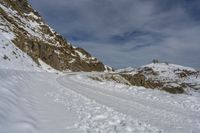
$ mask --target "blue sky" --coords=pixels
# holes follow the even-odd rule
[[[157,59],[183,65],[200,68],[200,0],[55,0],[29,0],[33,7],[38,10],[48,24],[52,26],[56,31],[60,33],[75,46],[82,47],[105,63],[115,68],[121,68],[131,66],[135,67],[149,63],[154,59]]]

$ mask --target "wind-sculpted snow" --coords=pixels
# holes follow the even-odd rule
[[[124,85],[108,82],[95,82],[86,77],[92,73],[69,73],[65,75],[61,74],[48,73],[44,72],[33,72],[0,69],[0,132],[3,133],[90,133],[166,133],[200,133],[200,113],[199,95],[188,96],[186,95],[170,95],[170,94],[158,91],[147,90],[140,87],[136,88],[132,87],[128,88]]]

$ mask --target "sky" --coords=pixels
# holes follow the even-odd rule
[[[85,49],[90,53],[95,56],[106,64],[116,68],[122,68],[131,66],[134,67],[150,63],[154,59],[182,65],[189,66],[200,69],[200,0],[28,0],[31,4],[40,14],[47,23],[74,45]]]

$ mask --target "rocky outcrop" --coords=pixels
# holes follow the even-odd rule
[[[173,94],[188,93],[190,93],[191,90],[195,91],[199,91],[200,89],[200,81],[199,72],[194,69],[177,65],[172,64],[160,63],[153,63],[148,65],[140,67],[136,69],[131,69],[129,68],[130,71],[126,71],[129,69],[125,69],[125,71],[121,70],[120,71],[120,72],[113,73],[99,74],[94,75],[90,77],[94,80],[101,81],[113,81],[127,85],[134,86],[141,86],[146,88],[162,90]]]
[[[12,39],[13,43],[19,48],[26,53],[36,62],[40,65],[39,60],[41,60],[55,69],[61,71],[69,70],[76,71],[105,71],[107,68],[103,63],[96,58],[91,56],[90,54],[81,48],[77,48],[73,46],[69,43],[60,35],[52,29],[44,22],[39,14],[28,4],[27,0],[0,0],[0,24],[5,28],[0,28],[0,31],[11,32],[15,35]],[[8,29],[7,31],[4,29]]]
[[[179,93],[183,93],[185,92],[184,87],[186,87],[181,85],[177,86],[172,86],[169,84],[162,81],[157,80],[153,80],[147,79],[145,75],[143,74],[133,74],[135,75],[127,74],[119,74],[123,77],[128,81],[129,81],[131,85],[136,86],[142,86],[146,88],[157,89],[158,89],[171,93],[175,94]]]

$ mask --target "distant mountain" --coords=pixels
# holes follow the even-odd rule
[[[199,91],[200,89],[200,72],[192,68],[173,64],[163,63],[152,63],[147,65],[146,65],[135,69],[130,67],[125,69],[121,69],[119,70],[114,73],[112,73],[97,75],[92,76],[91,78],[96,80],[101,81],[107,80],[134,86],[142,86],[146,88],[157,89],[165,91],[172,93],[190,93],[191,89],[193,91]]]
[[[48,65],[48,66],[60,71],[66,71],[70,70],[75,71],[106,71],[112,68],[106,66],[100,61],[97,58],[93,57],[87,52],[84,49],[73,46],[60,35],[51,28],[45,23],[40,15],[28,4],[27,0],[0,0],[0,40],[1,44],[0,49],[1,66],[8,67],[9,66],[14,68],[16,66],[20,67],[20,63],[22,67],[29,66],[40,66],[44,64]]]

